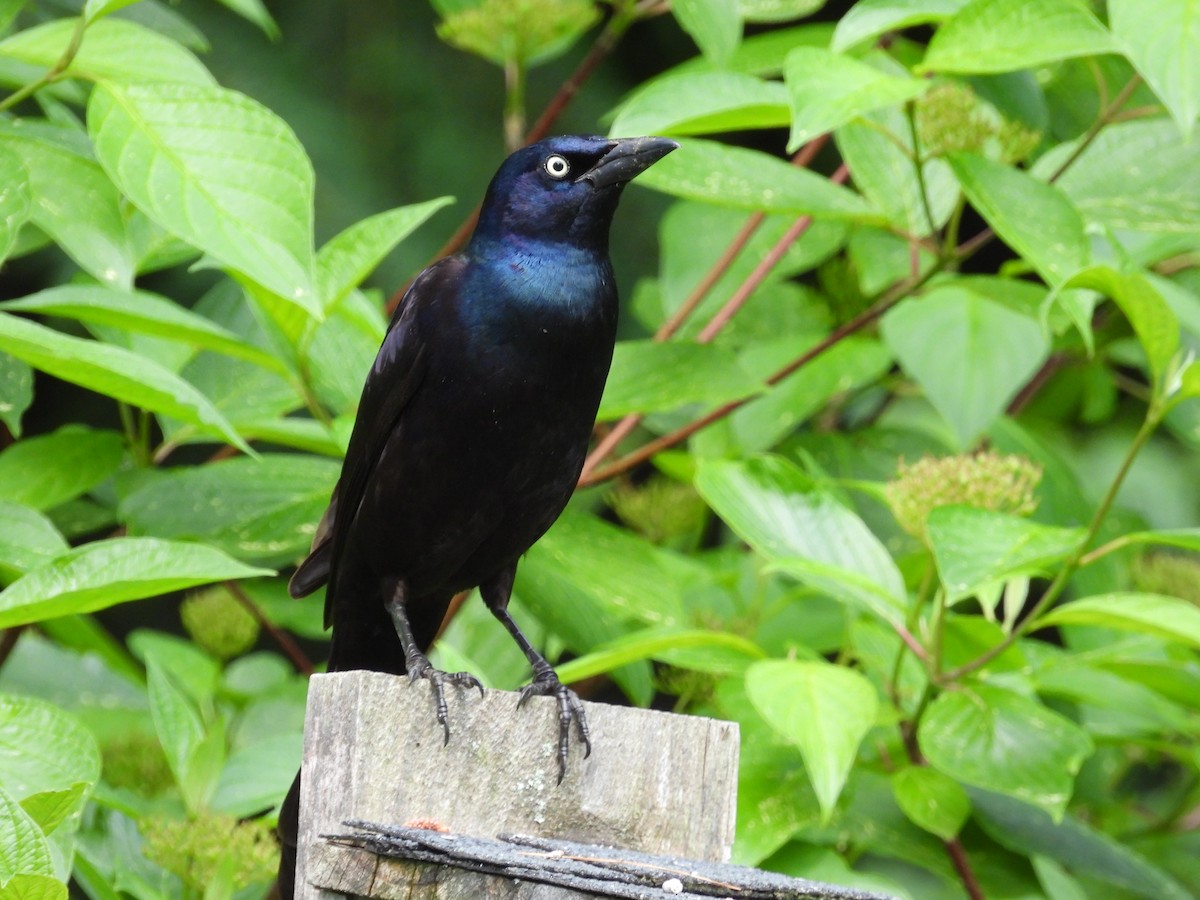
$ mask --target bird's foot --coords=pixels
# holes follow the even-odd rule
[[[448,744],[450,736],[448,720],[448,706],[445,696],[445,685],[449,684],[470,689],[477,687],[483,697],[484,689],[480,681],[468,672],[449,673],[435,668],[423,654],[408,661],[407,670],[410,683],[422,678],[427,679],[433,687],[436,700],[436,713],[438,722],[442,725],[444,733],[444,744]]]
[[[571,720],[576,722],[579,737],[585,748],[585,758],[590,756],[592,747],[589,727],[583,705],[576,693],[562,684],[552,668],[547,665],[543,668],[535,667],[535,675],[533,681],[521,690],[518,705],[519,709],[531,696],[552,696],[557,698],[559,714],[559,740],[558,753],[559,767],[558,784],[562,782],[565,775],[568,757]]]

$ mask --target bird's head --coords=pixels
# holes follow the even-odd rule
[[[549,138],[520,149],[506,159],[491,182],[482,205],[475,241],[528,239],[606,248],[609,228],[621,190],[635,176],[679,146],[675,141],[658,137],[615,139],[593,136],[561,136]]]

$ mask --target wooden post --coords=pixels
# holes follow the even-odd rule
[[[345,832],[345,820],[417,826],[486,838],[509,832],[613,846],[716,863],[729,859],[735,826],[738,735],[736,723],[585,702],[595,750],[587,759],[573,733],[567,777],[557,784],[557,702],[550,698],[534,698],[518,711],[514,692],[448,690],[451,738],[445,746],[429,684],[372,672],[346,672],[314,676],[310,681],[302,780],[296,897],[313,900],[343,896],[311,885],[310,876],[325,884],[357,884],[345,871],[360,853],[362,894],[376,881],[376,860],[365,850],[330,852],[320,835]],[[461,896],[562,898],[586,895],[528,884],[531,893],[465,893]],[[458,894],[412,891],[411,897],[450,897]],[[413,883],[421,881],[420,867],[410,864]],[[339,869],[338,880],[331,880],[330,866]]]

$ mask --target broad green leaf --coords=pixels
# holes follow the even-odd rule
[[[825,5],[825,0],[738,0],[738,5],[744,18],[751,22],[766,22],[787,21],[803,17],[820,10]]]
[[[49,520],[36,509],[5,499],[0,499],[0,521],[4,521],[4,527],[0,531],[0,586],[9,584],[21,575],[50,561],[68,550],[68,546],[63,537]],[[0,453],[0,465],[4,457]]]
[[[892,789],[897,803],[908,818],[921,828],[947,841],[956,837],[970,814],[970,800],[965,790],[954,780],[934,769],[922,766],[908,766],[892,775]]]
[[[901,574],[888,552],[857,515],[828,494],[818,490],[798,468],[781,458],[764,456],[741,462],[714,461],[701,463],[696,478],[696,488],[716,513],[758,552],[825,593],[861,604],[889,622],[903,621],[908,599]]]
[[[281,35],[277,24],[264,4],[261,0],[219,0],[223,5],[257,26],[272,40],[278,40]]]
[[[129,600],[145,598],[212,582],[269,575],[271,571],[247,566],[210,547],[150,538],[129,537],[96,541],[71,550],[49,564],[31,571],[0,592],[0,627],[10,627],[68,614],[97,611]]]
[[[1164,118],[1150,118],[1106,125],[1084,152],[1062,174],[1055,183],[1088,221],[1114,228],[1170,234],[1200,234],[1200,168],[1195,165],[1195,145],[1182,137],[1177,127]],[[1033,170],[1045,177],[1059,168],[1075,148],[1073,143],[1058,146],[1039,159]]]
[[[742,30],[741,14],[737,0],[675,0],[670,9],[681,26],[693,39],[706,57],[719,64],[727,63],[738,46]]]
[[[82,802],[91,791],[93,784],[78,782],[70,788],[56,791],[45,791],[31,794],[21,800],[21,805],[48,836],[82,806]]]
[[[873,338],[851,337],[839,342],[729,417],[728,428],[736,446],[746,454],[767,451],[799,425],[824,409],[831,399],[872,383],[888,371],[892,364],[892,354],[883,343]],[[752,373],[767,376],[796,359],[812,342],[806,337],[762,343],[743,352],[742,362]]]
[[[1149,900],[1187,900],[1194,895],[1166,872],[1120,841],[1071,815],[1056,821],[1044,811],[999,793],[973,789],[970,794],[976,820],[993,839],[1014,852],[1026,855],[1037,855],[1055,860],[1076,874],[1124,889]]]
[[[3,900],[68,900],[69,894],[67,885],[57,878],[49,875],[35,874],[17,874],[3,886]]]
[[[1097,55],[1114,52],[1112,36],[1084,5],[1073,0],[1039,0],[1035,4],[1023,0],[973,0],[942,24],[930,42],[923,64],[923,69],[940,72],[991,73],[1014,71],[1073,57]]]
[[[433,200],[397,208],[370,216],[352,225],[327,242],[316,254],[316,272],[318,295],[323,309],[328,312],[369,275],[392,249],[437,211],[453,202],[453,198],[443,197]]]
[[[969,0],[858,0],[848,12],[838,20],[830,47],[834,52],[842,52],[888,32],[940,21],[954,14],[966,4]]]
[[[336,414],[352,414],[359,402],[365,380],[377,355],[386,327],[380,308],[356,290],[345,298],[317,327],[307,347],[307,361],[311,382],[319,398]]]
[[[1047,574],[1077,547],[1084,534],[1084,529],[1048,526],[1016,516],[967,506],[952,505],[935,508],[928,514],[926,529],[941,580],[952,602],[970,596],[980,590],[1016,577]]]
[[[26,363],[4,352],[0,352],[0,420],[16,439],[22,434],[22,417],[32,403],[33,395],[33,369]]]
[[[82,268],[102,283],[124,286],[131,285],[135,265],[118,192],[76,130],[27,120],[0,123],[0,146],[21,159],[27,174],[32,205],[29,220],[48,235]]]
[[[177,84],[100,85],[93,91],[88,106],[88,132],[101,163],[128,198],[158,224],[286,300],[319,317],[321,311],[313,286],[313,170],[307,156],[291,129],[269,110],[242,94],[219,87]]]
[[[882,335],[906,372],[920,384],[930,402],[949,423],[963,448],[971,446],[979,435],[991,425],[1026,382],[1042,366],[1050,351],[1049,339],[1036,319],[960,287],[949,285],[899,304],[882,319]]]
[[[197,708],[206,709],[211,707],[221,680],[221,668],[220,663],[188,638],[146,628],[138,628],[128,635],[127,641],[129,653],[145,667],[153,660],[190,699]],[[222,590],[221,586],[210,590]]]
[[[281,564],[305,553],[340,472],[340,461],[292,454],[265,454],[257,459],[241,457],[194,467],[182,467],[146,480],[120,502],[120,512],[132,533],[164,538],[198,541],[242,559]]]
[[[515,64],[520,67],[536,65],[563,54],[600,16],[599,10],[587,0],[554,0],[548,3],[506,0],[476,0],[472,2],[437,0],[445,19],[437,28],[438,36],[452,45],[480,56],[502,67]]]
[[[863,199],[853,192],[807,170],[799,169],[764,153],[693,138],[680,140],[681,149],[671,154],[639,176],[638,183],[672,195],[754,211],[777,212],[867,221],[875,219]]]
[[[53,876],[54,870],[50,846],[40,828],[9,792],[0,787],[0,884],[6,883],[16,876],[25,875]]]
[[[41,510],[49,509],[85,493],[113,474],[124,459],[124,439],[116,432],[95,430],[79,425],[66,425],[54,432],[15,443],[0,453],[0,493],[5,499]]]
[[[55,377],[145,409],[188,422],[207,432],[219,435],[243,450],[249,449],[214,405],[190,384],[150,359],[116,346],[73,337],[7,313],[0,313],[0,349]]]
[[[86,0],[83,11],[84,18],[90,23],[109,14],[139,1],[140,0]]]
[[[891,75],[855,58],[812,47],[798,47],[788,55],[785,67],[785,79],[792,107],[792,118],[788,149],[792,153],[803,144],[872,110],[901,104],[918,96],[930,86],[929,81]]]
[[[832,33],[832,23],[811,22],[802,25],[772,29],[755,35],[744,37],[728,61],[720,65],[702,56],[694,56],[657,77],[670,77],[681,72],[724,71],[766,77],[776,77],[782,75],[785,58],[790,51],[799,46],[827,47]]]
[[[656,80],[637,92],[618,109],[610,130],[613,135],[645,134],[650,133],[677,135],[700,134],[745,129],[782,127],[789,122],[788,94],[782,85],[747,75],[721,72],[697,72],[678,74]]]
[[[176,782],[182,786],[187,774],[188,763],[197,745],[204,739],[203,723],[190,700],[155,656],[151,656],[146,659],[148,693],[154,727]]]
[[[1200,106],[1200,0],[1112,0],[1108,5],[1110,24],[1116,41],[1141,75],[1162,100],[1185,138],[1191,137]]]
[[[213,86],[214,78],[196,56],[179,43],[152,30],[125,19],[109,18],[97,22],[90,11],[85,9],[85,15],[93,18],[68,71],[90,79],[130,84],[153,82],[171,82]],[[0,42],[0,56],[48,69],[61,59],[76,29],[78,19],[57,19],[19,32]]]
[[[1112,298],[1121,309],[1133,328],[1145,353],[1156,389],[1161,390],[1165,373],[1179,345],[1179,322],[1171,308],[1144,275],[1136,272],[1122,273],[1106,266],[1095,266],[1076,273],[1064,286],[1094,289]]]
[[[29,174],[20,155],[0,142],[0,264],[6,259],[17,241],[18,234],[31,215],[34,207]]]
[[[598,415],[599,419],[613,419],[632,412],[644,413],[675,408],[690,403],[714,404],[753,394],[762,389],[762,384],[741,366],[735,354],[720,347],[690,343],[665,343],[646,340],[620,341],[615,348],[612,370],[605,388]]]
[[[878,703],[875,689],[866,677],[849,668],[824,662],[768,660],[753,664],[746,672],[746,692],[755,708],[774,730],[799,747],[808,774],[826,820],[830,816],[857,755],[859,744],[876,722]]]
[[[1039,620],[1039,625],[1090,625],[1150,635],[1200,648],[1200,609],[1185,600],[1174,597],[1145,593],[1110,593],[1068,602],[1053,609]]]
[[[866,122],[850,122],[837,129],[835,136],[838,148],[850,170],[853,182],[887,221],[906,233],[924,236],[946,223],[959,200],[960,191],[951,169],[942,158],[927,159],[921,166],[921,179],[917,177],[911,133],[906,117],[900,109],[882,109],[866,115]]]
[[[1035,179],[1028,173],[972,153],[952,153],[947,158],[970,202],[1002,239],[1028,261],[1049,284],[1056,285],[1089,263],[1091,255],[1082,217],[1060,188]]]
[[[288,790],[302,756],[303,737],[300,731],[257,741],[231,754],[222,770],[211,801],[212,808],[238,816],[250,816],[279,803]]]
[[[289,370],[278,358],[245,341],[241,337],[180,305],[158,295],[143,291],[125,291],[98,285],[63,285],[14,300],[0,302],[0,310],[30,312],[69,318],[90,324],[111,326],[139,333],[156,335],[249,361],[286,376]]]
[[[0,694],[0,788],[17,800],[44,793],[74,790],[77,784],[85,785],[84,793],[89,793],[100,777],[101,761],[99,748],[91,732],[74,716],[55,704],[33,697]],[[81,808],[83,797],[81,793],[73,809]]]
[[[1033,804],[1060,821],[1070,798],[1074,776],[1094,748],[1090,739],[1077,725],[1034,700],[1008,690],[985,684],[973,684],[941,694],[928,708],[917,732],[921,750],[931,765],[956,781],[1002,793]]]
[[[744,671],[747,666],[765,656],[764,651],[751,641],[730,633],[701,629],[655,628],[633,632],[556,667],[556,671],[563,682],[568,683],[598,676],[624,665],[647,659],[652,659],[694,671],[721,674]]]

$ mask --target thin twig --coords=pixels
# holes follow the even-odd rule
[[[229,580],[224,584],[231,594],[271,636],[285,654],[290,659],[297,671],[306,676],[312,675],[314,671],[313,664],[288,631],[279,627],[269,620],[258,606],[248,595],[240,585]]]

